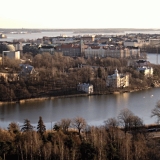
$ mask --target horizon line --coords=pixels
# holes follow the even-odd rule
[[[29,28],[25,27],[27,28],[23,27],[21,28],[0,28],[1,29],[56,29],[54,30],[63,29],[61,30],[69,29],[69,30],[73,29],[77,30],[78,29],[100,29],[98,30],[103,29],[146,29],[159,30],[160,28]]]

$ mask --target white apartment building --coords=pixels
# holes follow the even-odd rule
[[[122,49],[116,48],[112,48],[100,46],[93,46],[91,47],[85,48],[84,50],[84,54],[86,58],[95,57],[107,57],[120,58],[135,57],[140,57],[140,49],[136,48],[130,48],[132,49],[126,48]]]
[[[125,87],[129,86],[129,74],[119,74],[117,69],[116,69],[114,74],[112,75],[108,75],[106,83],[107,86],[109,87],[109,86],[114,88]]]
[[[2,56],[3,57],[8,57],[12,59],[18,59],[16,60],[20,59],[20,51],[3,51]]]
[[[78,84],[77,89],[79,91],[83,91],[89,94],[92,93],[93,93],[93,85],[85,83],[81,83],[83,84]]]

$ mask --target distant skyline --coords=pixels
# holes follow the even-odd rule
[[[149,28],[158,29],[160,28],[159,13],[159,0],[154,0],[150,1],[144,0],[47,0],[43,1],[35,0],[6,0],[1,2],[0,17],[0,28],[38,28],[55,29],[59,29],[86,28],[97,28],[101,29],[106,28]]]

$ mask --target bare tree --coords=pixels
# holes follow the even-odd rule
[[[132,123],[131,121],[131,131],[133,132],[131,132],[133,136],[133,138],[137,138],[137,134],[140,133],[145,133],[144,127],[143,120],[137,116],[132,116],[131,119]]]
[[[159,100],[156,105],[156,107],[152,110],[152,114],[151,117],[154,117],[154,115],[157,119],[157,123],[159,123],[160,121],[160,100]]]
[[[143,124],[143,120],[137,116],[132,116],[132,128],[136,130],[139,128],[145,126]]]
[[[11,132],[16,133],[20,131],[20,128],[18,124],[14,122],[11,122],[8,127],[8,131]]]
[[[81,117],[77,117],[75,118],[74,118],[72,122],[72,126],[77,128],[78,130],[79,136],[81,132],[81,130],[85,129],[85,128],[87,124],[85,120],[86,119],[84,119]]]
[[[121,111],[118,117],[119,119],[120,124],[124,127],[125,133],[131,128],[132,122],[133,113],[128,109],[125,109]]]
[[[108,120],[104,121],[106,128],[108,128],[112,127],[117,128],[119,124],[118,120],[115,118],[109,118]]]
[[[71,119],[63,119],[58,123],[61,128],[64,132],[67,132],[69,127],[70,127],[71,121]]]

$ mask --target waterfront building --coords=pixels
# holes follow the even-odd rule
[[[137,70],[142,73],[144,74],[144,76],[148,77],[152,77],[153,75],[153,68],[152,67],[144,66],[140,66],[142,67],[138,67]]]
[[[93,85],[86,83],[81,83],[83,84],[78,84],[77,89],[78,91],[82,91],[88,93],[88,94],[93,93]]]
[[[114,74],[112,75],[108,75],[106,83],[107,87],[119,88],[120,87],[125,87],[129,86],[129,74],[121,74],[123,73],[119,74],[117,69],[116,69]]]

